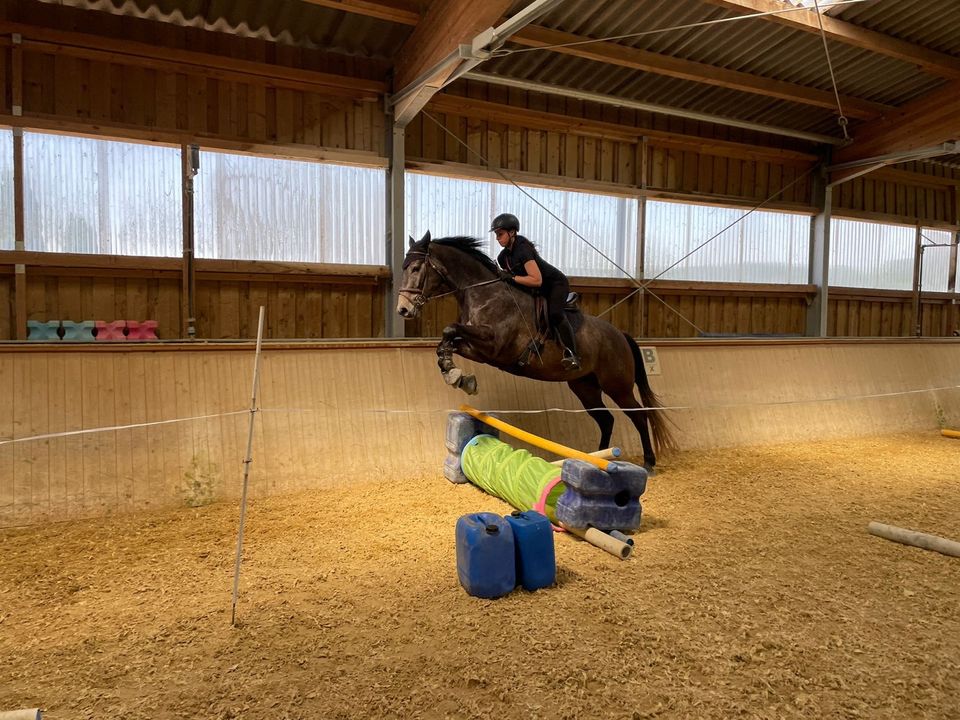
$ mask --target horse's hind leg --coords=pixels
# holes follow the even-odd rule
[[[656,463],[656,457],[651,440],[647,417],[647,412],[637,400],[632,385],[628,388],[613,392],[607,390],[608,394],[627,415],[639,433],[643,450],[644,466],[648,471],[652,471]]]
[[[592,374],[568,382],[568,385],[580,401],[590,416],[598,425],[601,435],[599,450],[603,450],[609,447],[614,423],[614,418],[611,412],[603,408],[602,393],[597,377]]]

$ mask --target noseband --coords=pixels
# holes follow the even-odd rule
[[[398,290],[398,294],[404,294],[412,297],[411,301],[418,312],[428,301],[473,288],[495,283],[500,281],[499,277],[461,287],[451,279],[444,268],[429,254],[429,250],[425,251],[412,251],[407,252],[408,259],[411,254],[424,256],[425,261],[437,274],[443,283],[453,289],[442,293],[426,296],[421,287],[405,287]],[[404,267],[410,264],[405,261]]]
[[[411,255],[422,255],[426,263],[435,271],[442,281],[453,289],[447,292],[430,296],[426,296],[423,291],[422,287],[406,287],[399,289],[398,293],[412,296],[411,301],[418,312],[429,300],[445,296],[456,292],[460,289],[449,277],[444,269],[429,253],[429,251],[414,251],[412,250],[407,253],[408,257]]]

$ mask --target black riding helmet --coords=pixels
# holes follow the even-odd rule
[[[497,216],[492,220],[490,231],[502,230],[520,232],[520,224],[519,220],[514,214],[505,213]]]

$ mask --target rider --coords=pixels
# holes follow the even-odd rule
[[[504,277],[525,288],[539,289],[547,301],[550,326],[556,330],[566,350],[561,363],[565,369],[576,370],[580,368],[580,360],[577,352],[575,336],[564,309],[570,290],[569,280],[562,272],[542,259],[533,244],[525,237],[518,234],[520,229],[519,219],[514,215],[506,213],[496,216],[492,221],[490,231],[495,233],[498,242],[503,249],[497,257],[497,262],[504,272]]]

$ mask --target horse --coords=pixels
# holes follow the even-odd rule
[[[552,382],[566,382],[600,430],[599,450],[608,448],[614,425],[613,415],[603,407],[602,393],[606,393],[630,418],[640,436],[645,467],[651,472],[656,464],[656,451],[675,446],[664,414],[655,410],[664,406],[649,385],[640,351],[634,339],[604,320],[579,312],[569,317],[575,331],[581,368],[572,370],[562,368],[563,349],[555,338],[547,341],[531,355],[529,348],[535,333],[535,296],[501,279],[499,268],[482,250],[483,241],[467,236],[432,239],[429,230],[419,242],[411,238],[403,264],[402,285],[398,292],[397,313],[406,320],[416,318],[426,301],[453,293],[459,306],[459,321],[445,327],[437,349],[438,363],[445,382],[470,394],[476,394],[476,377],[464,374],[453,362],[453,354],[523,377]],[[633,386],[638,386],[643,406],[635,398]]]

